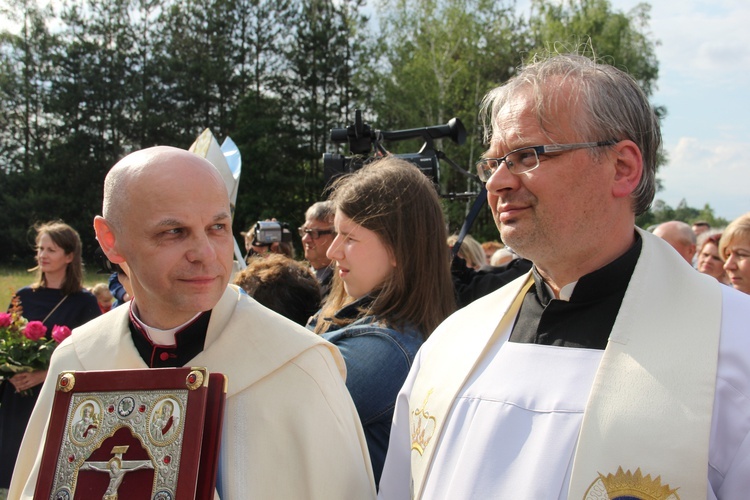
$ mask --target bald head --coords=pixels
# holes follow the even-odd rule
[[[653,234],[663,239],[673,247],[687,262],[692,264],[692,260],[696,250],[696,236],[690,225],[680,221],[669,221],[658,225]]]
[[[167,146],[156,146],[131,153],[123,158],[111,168],[104,181],[103,216],[116,231],[122,228],[124,215],[132,201],[132,190],[141,189],[145,186],[153,186],[154,182],[160,179],[168,179],[171,184],[179,184],[184,177],[197,175],[206,176],[211,184],[210,178],[214,178],[215,182],[225,190],[223,179],[218,171],[209,161],[183,149]]]
[[[154,328],[167,329],[183,324],[198,313],[212,309],[225,291],[232,269],[233,243],[230,203],[226,187],[217,169],[208,161],[187,151],[170,147],[155,147],[135,152],[125,157],[111,169],[105,181],[103,217],[95,217],[94,225],[98,241],[108,260],[118,264],[127,263],[129,278],[140,320]]]

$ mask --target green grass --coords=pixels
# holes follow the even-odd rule
[[[7,308],[14,293],[18,289],[31,284],[35,278],[35,273],[26,270],[22,268],[10,268],[0,266],[0,312],[4,312]],[[84,286],[88,288],[99,282],[107,282],[108,276],[100,274],[96,274],[93,270],[84,273]]]

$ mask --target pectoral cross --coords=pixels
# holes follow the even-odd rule
[[[129,446],[125,445],[113,447],[111,453],[115,456],[106,462],[84,462],[78,470],[90,470],[109,473],[110,478],[110,482],[102,500],[118,500],[118,489],[123,480],[126,473],[140,469],[154,469],[153,464],[148,460],[132,460],[122,461],[123,454],[127,452]]]

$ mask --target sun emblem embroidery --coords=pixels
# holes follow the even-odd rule
[[[643,476],[639,467],[633,474],[630,470],[623,472],[622,467],[618,467],[616,474],[609,474],[605,476],[600,473],[598,478],[593,482],[586,492],[583,500],[680,500],[676,489],[670,488],[668,484],[662,485],[660,475],[652,480],[650,474]]]
[[[410,432],[411,432],[411,450],[417,451],[420,456],[423,454],[434,434],[436,426],[436,419],[426,409],[427,402],[432,392],[430,388],[425,398],[421,407],[416,409],[411,412]]]

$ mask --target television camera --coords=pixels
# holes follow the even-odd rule
[[[346,128],[333,128],[330,132],[330,140],[335,143],[348,142],[351,156],[346,156],[334,153],[323,154],[324,175],[327,182],[340,175],[353,172],[375,159],[389,154],[383,145],[383,141],[397,141],[421,137],[425,141],[419,152],[391,155],[412,163],[439,187],[439,159],[444,159],[465,175],[472,176],[434,147],[434,140],[446,137],[461,146],[466,140],[466,130],[460,120],[454,117],[447,124],[411,129],[392,131],[376,130],[362,120],[361,110],[356,110],[354,123]],[[446,197],[459,197],[454,194]],[[471,196],[477,193],[466,193]]]
[[[292,243],[292,234],[287,223],[285,223],[274,221],[257,221],[254,227],[254,236],[252,244],[256,246],[269,246],[274,243],[281,242]]]

